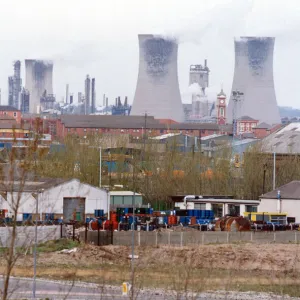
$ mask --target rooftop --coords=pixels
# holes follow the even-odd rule
[[[300,181],[291,181],[291,182],[279,187],[276,189],[265,194],[260,196],[260,198],[267,199],[277,199],[278,197],[278,190],[280,191],[281,199],[291,199],[300,200]]]
[[[268,130],[272,128],[272,126],[264,122],[263,122],[259,124],[253,129],[267,129]]]
[[[147,116],[146,121],[144,116],[126,116],[104,115],[65,115],[61,117],[61,121],[65,126],[67,128],[100,128],[133,129],[140,129],[145,127],[145,122],[147,128],[152,129],[159,129],[182,130],[212,130],[219,131],[219,126],[214,123],[201,123],[197,124],[185,123],[175,123],[169,124],[161,123],[159,119],[155,119],[155,118],[151,116]]]
[[[237,120],[242,121],[258,121],[256,120],[251,117],[247,116],[243,116],[241,117]]]
[[[12,106],[6,105],[0,105],[0,111],[21,111],[16,108]]]

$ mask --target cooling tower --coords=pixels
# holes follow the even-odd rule
[[[281,121],[277,105],[274,86],[273,73],[273,57],[274,43],[275,39],[271,37],[242,37],[235,40],[235,67],[232,87],[232,91],[229,102],[227,112],[228,122],[231,123],[234,114],[236,120],[237,118],[244,116],[248,116],[254,119],[271,124],[280,123]],[[239,97],[238,101],[234,100],[233,93],[237,91],[244,94]]]
[[[150,115],[160,119],[172,119],[179,122],[184,122],[184,114],[179,89],[177,69],[177,60],[178,46],[176,40],[166,39],[158,36],[150,35],[139,35],[139,68],[137,84],[135,95],[131,111],[131,115]]]
[[[52,95],[53,93],[52,79],[53,75],[53,64],[51,61],[35,60],[25,60],[26,76],[26,81],[25,88],[29,91],[30,95],[30,100],[29,109],[30,113],[40,113],[41,107],[40,99],[44,95]]]

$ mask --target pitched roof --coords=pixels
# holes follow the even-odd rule
[[[261,129],[271,129],[272,127],[272,126],[264,122],[263,122],[259,124],[254,128]]]
[[[0,111],[20,111],[18,109],[12,106],[6,105],[0,105]]]
[[[156,119],[152,116],[147,116],[146,121],[144,116],[135,116],[101,115],[65,115],[61,117],[61,121],[66,128],[101,128],[134,129],[140,129],[145,127],[145,122],[148,129],[154,129],[189,130],[205,130],[203,129],[219,131],[219,127],[218,124],[212,123],[200,123],[196,124],[186,123],[173,123],[169,124],[161,123],[159,119]]]
[[[291,182],[279,187],[276,189],[260,196],[260,198],[265,199],[277,199],[278,191],[280,191],[281,197],[281,199],[295,199],[300,200],[300,181],[291,181]]]
[[[248,116],[243,116],[241,117],[237,120],[244,121],[256,121],[256,120]]]

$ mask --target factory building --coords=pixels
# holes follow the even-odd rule
[[[14,74],[15,75],[8,77],[8,102],[9,106],[15,107],[17,109],[21,108],[20,107],[20,95],[22,87],[21,72],[21,62],[18,60],[14,62]]]
[[[67,222],[71,219],[83,221],[87,216],[93,216],[96,209],[102,209],[106,213],[109,209],[109,193],[107,191],[91,185],[82,183],[76,179],[69,180],[63,179],[41,179],[38,181],[25,181],[25,183],[17,181],[13,182],[13,192],[11,192],[12,188],[11,184],[7,182],[0,182],[0,190],[1,194],[0,201],[0,209],[5,210],[10,214],[12,214],[11,206],[18,196],[20,197],[20,208],[18,212],[17,219],[21,220],[25,214],[34,215],[36,211],[36,205],[38,200],[38,218],[45,221],[46,215],[53,214],[55,215],[55,219],[63,219],[63,221]]]
[[[91,89],[91,111],[89,112],[93,113],[95,112],[96,104],[96,98],[95,83],[95,78],[92,78]]]
[[[50,61],[28,59],[25,60],[26,76],[26,80],[25,87],[28,91],[30,95],[29,108],[29,113],[40,113],[44,109],[49,108],[55,101],[53,94],[53,86],[52,82],[53,78],[53,63]]]
[[[243,116],[248,116],[260,122],[264,122],[271,125],[281,123],[276,100],[273,76],[273,55],[275,38],[269,37],[241,37],[234,40],[235,52],[235,65],[233,82],[232,87],[232,91],[229,102],[227,113],[228,122],[232,124],[232,121],[238,119]]]
[[[184,122],[184,113],[180,93],[178,80],[177,63],[178,45],[175,39],[167,39],[162,37],[149,34],[142,34],[138,36],[139,40],[139,69],[136,90],[131,111],[131,115],[145,115],[145,113],[160,119],[170,119],[179,122]]]

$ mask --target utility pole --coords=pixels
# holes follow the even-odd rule
[[[276,186],[276,153],[274,148],[273,157],[273,190],[275,190]]]
[[[132,213],[133,218],[132,229],[132,243],[131,266],[131,299],[134,299],[134,255],[135,237],[135,172],[134,163],[133,165],[133,201],[132,205],[133,209],[133,215]]]
[[[101,189],[102,185],[102,147],[99,147],[99,186]]]

